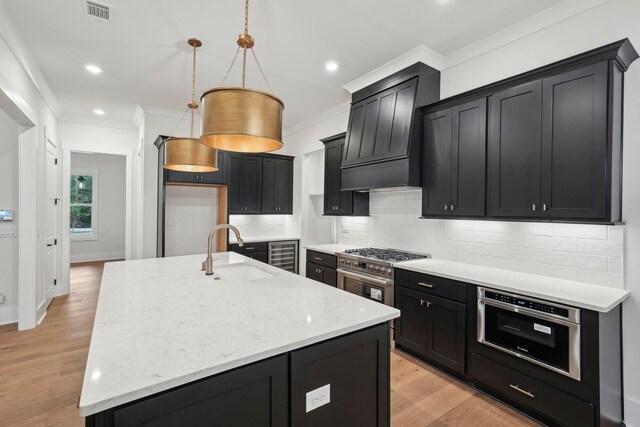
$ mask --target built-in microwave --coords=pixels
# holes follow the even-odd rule
[[[479,287],[478,292],[477,338],[479,342],[577,380],[580,380],[580,309]]]

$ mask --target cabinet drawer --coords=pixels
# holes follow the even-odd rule
[[[236,252],[242,254],[249,254],[259,252],[263,252],[268,253],[268,242],[255,242],[253,243],[246,243],[241,247],[236,244],[231,244],[231,251]]]
[[[396,268],[394,274],[396,285],[400,285],[431,294],[464,303],[466,302],[466,284],[452,280],[435,276],[418,273],[412,271]]]
[[[323,253],[311,250],[307,250],[307,261],[335,269],[337,266],[336,256]]]
[[[471,376],[474,383],[484,385],[495,391],[509,402],[535,413],[542,417],[564,426],[595,426],[595,409],[593,405],[537,380],[478,355],[474,353],[471,357]]]

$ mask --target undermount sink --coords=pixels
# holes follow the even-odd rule
[[[234,264],[219,266],[214,266],[214,274],[216,278],[220,277],[220,280],[243,281],[250,281],[264,279],[274,277],[274,275],[252,265],[247,263],[237,263],[239,264]]]

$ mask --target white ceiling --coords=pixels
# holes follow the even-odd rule
[[[92,110],[100,107],[109,121],[132,122],[136,105],[141,104],[183,111],[190,97],[191,59],[186,39],[196,36],[204,42],[198,57],[198,93],[218,85],[230,64],[236,48],[235,39],[243,28],[244,1],[240,0],[106,0],[112,7],[112,22],[106,25],[84,16],[82,0],[1,0],[5,6],[42,71],[66,116],[94,118]],[[256,39],[255,50],[275,92],[285,103],[285,128],[294,125],[349,99],[343,85],[420,45],[424,45],[442,55],[446,55],[563,2],[554,0],[255,0],[250,3],[250,32]],[[259,89],[267,89],[251,60],[247,85]],[[327,60],[336,60],[341,67],[335,74],[328,73],[323,66]],[[83,67],[89,63],[99,65],[105,71],[100,75],[90,75]],[[227,84],[238,84],[240,75],[237,65]]]

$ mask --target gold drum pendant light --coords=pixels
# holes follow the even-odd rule
[[[227,78],[242,48],[242,87],[218,87],[205,92],[200,98],[203,106],[202,129],[200,142],[207,146],[226,151],[254,153],[274,151],[282,147],[282,114],[284,107],[283,102],[273,95],[265,92],[246,88],[246,71],[247,53],[250,51],[266,83],[270,87],[259,62],[253,49],[254,39],[248,32],[248,0],[245,0],[245,24],[244,33],[239,36],[237,41],[238,47],[234,58],[221,84],[222,85]]]
[[[166,140],[164,145],[165,153],[165,161],[164,168],[171,170],[191,172],[214,172],[218,170],[217,161],[217,150],[206,146],[200,143],[198,139],[194,137],[194,116],[199,106],[195,100],[196,49],[202,45],[201,41],[192,37],[187,43],[193,48],[192,98],[187,105],[188,108],[184,115],[190,112],[191,116],[190,129],[190,137],[171,137]]]

